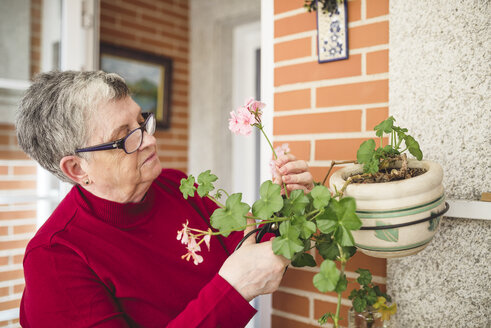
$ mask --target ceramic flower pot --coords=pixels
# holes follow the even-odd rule
[[[426,161],[408,160],[408,168],[424,168],[427,172],[421,175],[409,179],[390,182],[363,184],[350,184],[346,189],[344,195],[354,197],[357,205],[357,213],[363,224],[360,230],[352,232],[356,245],[361,251],[370,256],[385,258],[402,257],[418,253],[428,245],[437,231],[442,215],[446,210],[444,191],[442,183],[443,171],[440,165],[434,162]],[[336,185],[337,191],[341,189],[350,176],[363,172],[362,165],[357,164],[346,167],[335,172],[330,179],[330,186],[332,190]]]

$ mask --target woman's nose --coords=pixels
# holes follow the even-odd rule
[[[139,150],[142,150],[149,146],[152,146],[156,144],[156,138],[152,135],[149,134],[145,131],[144,130],[142,143],[140,146]]]

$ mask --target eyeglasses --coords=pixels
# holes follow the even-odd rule
[[[139,149],[143,141],[143,135],[144,129],[150,136],[154,134],[156,126],[156,121],[153,113],[141,113],[145,120],[139,128],[133,130],[127,135],[123,138],[113,141],[89,147],[76,149],[75,153],[98,151],[116,149],[123,149],[127,154],[131,154]]]

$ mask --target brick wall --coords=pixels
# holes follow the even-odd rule
[[[321,64],[317,63],[317,45],[316,14],[307,12],[303,7],[304,0],[274,0],[274,96],[275,110],[273,124],[275,145],[288,142],[293,153],[308,161],[316,181],[322,181],[332,160],[347,160],[356,158],[356,151],[362,141],[375,135],[372,130],[377,123],[388,116],[388,76],[389,0],[348,0],[349,40],[350,59]],[[273,307],[272,326],[286,328],[318,327],[317,319],[326,312],[334,312],[337,300],[334,293],[321,294],[312,286],[313,275],[318,272],[318,268],[288,268],[279,291],[273,295]],[[386,261],[357,253],[347,264],[347,277],[350,282],[358,277],[354,271],[360,267],[370,269],[376,282],[385,289]],[[346,319],[341,321],[342,326],[347,326],[347,311],[352,304],[347,297],[356,284],[352,282],[343,294],[341,316]],[[323,259],[317,254],[318,264]]]
[[[173,59],[173,68],[171,104],[171,126],[169,130],[156,132],[159,157],[164,167],[187,171],[188,128],[189,51],[189,5],[187,0],[101,0],[101,17],[100,40],[103,42],[135,49],[169,57]]]
[[[14,311],[18,317],[18,309],[24,286],[24,281],[22,263],[25,247],[36,231],[36,203],[25,201],[21,202],[17,201],[9,204],[5,200],[0,203],[0,311]],[[17,195],[22,196],[28,194],[34,195],[36,191],[36,163],[28,158],[18,147],[14,126],[10,124],[0,124],[0,198]],[[31,77],[40,71],[41,35],[41,16],[42,0],[31,0],[30,11],[31,26],[30,41],[30,73]],[[18,327],[18,319],[0,321],[0,327]]]

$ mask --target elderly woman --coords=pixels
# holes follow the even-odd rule
[[[141,113],[141,109],[131,98],[126,84],[118,75],[101,72],[66,72],[41,73],[27,91],[21,103],[17,119],[17,132],[20,146],[43,167],[74,186],[28,245],[24,259],[26,285],[21,304],[20,321],[23,327],[239,327],[246,325],[256,311],[247,302],[259,295],[273,292],[277,289],[288,261],[272,252],[271,241],[258,244],[248,241],[237,251],[231,252],[244,234],[236,232],[225,238],[212,238],[210,252],[199,266],[181,259],[183,250],[175,235],[186,219],[194,227],[207,231],[209,217],[216,207],[212,201],[198,196],[184,200],[177,187],[185,174],[175,170],[161,168],[154,139],[155,117]],[[288,155],[278,159],[277,164],[289,189],[301,188],[307,190],[312,189],[312,177],[305,162]]]

